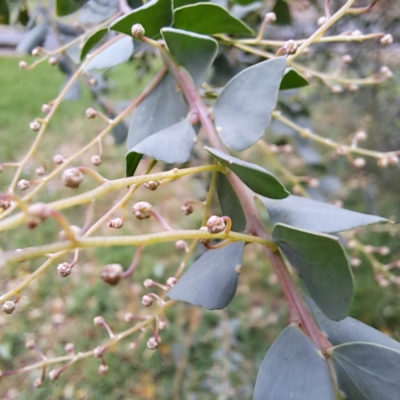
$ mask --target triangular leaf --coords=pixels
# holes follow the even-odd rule
[[[308,298],[306,300],[311,309],[314,316],[321,330],[326,333],[329,341],[334,345],[338,345],[350,342],[369,342],[392,348],[400,351],[400,343],[385,334],[362,322],[350,317],[348,317],[341,321],[332,321],[325,317],[312,300]]]
[[[83,6],[87,1],[88,0],[55,0],[55,4],[56,14],[59,16],[64,16],[73,13]]]
[[[125,36],[120,39],[106,48],[101,52],[92,58],[84,68],[82,72],[86,73],[94,69],[110,68],[125,62],[130,59],[133,53],[134,49],[133,41],[131,37]]]
[[[216,188],[219,201],[221,209],[223,215],[231,217],[232,222],[232,230],[238,232],[244,231],[246,224],[246,218],[240,201],[225,174],[218,173],[217,177]]]
[[[272,113],[276,106],[279,88],[286,65],[286,60],[283,56],[278,58],[261,62],[244,70],[235,76],[226,86],[218,98],[214,106],[214,112],[216,125],[220,131],[220,136],[223,141],[229,148],[237,151],[241,151],[251,146],[259,140],[270,123]]]
[[[171,53],[180,66],[184,67],[191,75],[197,88],[204,82],[206,75],[212,64],[217,54],[218,44],[216,40],[208,36],[207,36],[172,28],[164,28],[161,32]]]
[[[153,0],[134,10],[130,13],[119,18],[110,27],[110,29],[127,34],[131,34],[132,25],[136,24],[140,24],[144,27],[146,36],[152,38],[160,34],[160,29],[171,25],[173,20],[172,7],[171,0]]]
[[[262,363],[258,374],[253,399],[254,400],[335,400],[334,390],[330,377],[327,365],[323,358],[319,354],[318,350],[308,337],[297,327],[289,326],[280,334],[267,353]]]
[[[80,60],[83,60],[93,47],[102,40],[102,39],[106,34],[109,30],[106,28],[102,28],[104,29],[101,29],[96,32],[91,36],[89,38],[85,43],[81,51],[80,58]]]
[[[128,136],[127,145],[128,150],[132,149],[138,144],[151,135],[171,126],[184,119],[187,115],[189,109],[183,98],[181,93],[176,90],[176,82],[172,75],[167,73],[151,92],[136,108],[133,113],[131,119]],[[130,152],[127,157],[127,168],[128,176],[132,176],[141,157]]]
[[[196,141],[196,134],[192,126],[188,120],[185,119],[148,137],[128,151],[149,156],[156,160],[171,164],[187,162],[190,158],[194,146]]]
[[[304,77],[296,71],[290,68],[287,68],[281,82],[279,90],[285,90],[298,88],[306,86],[310,85],[309,84],[305,77]]]
[[[268,211],[273,224],[282,223],[306,230],[317,232],[332,233],[352,229],[358,227],[380,222],[386,222],[387,220],[381,217],[356,212],[344,209],[330,204],[317,201],[308,198],[291,195],[285,199],[280,201],[276,201],[260,197],[261,201]]]
[[[381,345],[362,342],[355,342],[341,345],[333,348],[331,355],[335,368],[337,371],[339,387],[344,393],[349,400],[357,399],[374,400],[394,400],[399,398],[400,390],[400,377],[399,373],[400,357],[400,351],[395,350]]]
[[[345,252],[339,243],[337,237],[324,234],[319,234],[294,228],[290,226],[282,224],[276,224],[273,231],[273,237],[276,242],[294,268],[299,271],[301,277],[310,295],[324,314],[330,319],[337,321],[345,318],[352,299],[353,291],[353,280],[352,275]]]
[[[215,149],[208,147],[204,148],[213,155],[220,163],[228,168],[232,171],[251,189],[256,193],[276,199],[282,199],[288,196],[289,192],[285,188],[283,184],[272,174],[270,172],[259,166],[239,159]]]
[[[253,33],[252,29],[245,24],[240,20],[231,15],[226,9],[216,4],[202,2],[178,8],[174,12],[174,27],[185,30],[209,35],[220,34],[250,35]]]
[[[23,37],[21,41],[18,45],[16,49],[16,53],[26,53],[31,54],[32,50],[38,46],[42,46],[46,38],[47,34],[48,26],[46,22],[34,26],[34,28],[26,32]]]
[[[168,297],[174,300],[179,300],[211,310],[216,309],[222,309],[228,306],[236,293],[239,275],[238,267],[241,267],[244,247],[244,242],[235,242],[215,250],[209,250],[200,257],[189,269],[172,289],[168,293]]]

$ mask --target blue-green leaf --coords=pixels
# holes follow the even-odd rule
[[[259,140],[263,135],[265,130],[270,124],[272,113],[276,106],[280,84],[286,65],[286,58],[281,57],[275,59],[269,60],[259,63],[244,70],[238,74],[228,83],[219,96],[214,106],[214,112],[216,125],[220,131],[220,136],[223,142],[232,150],[241,151],[251,146]]]

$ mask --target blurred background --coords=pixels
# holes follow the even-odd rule
[[[162,343],[157,351],[147,350],[144,339],[134,350],[132,344],[138,336],[127,339],[105,354],[109,372],[102,377],[97,374],[99,359],[90,358],[74,364],[55,381],[46,380],[40,388],[33,389],[32,383],[42,372],[33,370],[0,380],[0,398],[5,400],[46,399],[218,399],[251,399],[257,372],[266,351],[288,322],[287,308],[275,276],[255,245],[246,247],[244,267],[237,294],[227,309],[213,313],[180,303],[166,312],[167,327],[162,333]],[[72,342],[77,352],[92,349],[107,338],[106,330],[93,326],[93,318],[101,314],[117,333],[130,325],[123,319],[127,312],[137,314],[142,308],[139,300],[148,291],[141,284],[146,277],[162,282],[174,273],[183,257],[170,242],[146,250],[137,270],[131,278],[114,287],[108,286],[99,278],[103,265],[117,262],[128,268],[135,250],[131,248],[107,248],[84,252],[74,273],[68,279],[60,279],[53,266],[23,292],[16,312],[12,315],[0,314],[0,370],[16,369],[40,360],[35,352],[25,348],[25,341],[33,339],[48,358],[65,354],[64,344]],[[358,30],[364,34],[382,32],[393,34],[394,43],[384,47],[378,39],[355,43],[326,43],[311,46],[310,51],[298,59],[303,65],[323,73],[355,78],[369,76],[385,65],[393,72],[393,78],[378,85],[347,88],[328,79],[310,78],[310,86],[280,93],[279,108],[295,122],[339,143],[349,144],[357,131],[368,133],[362,147],[383,151],[400,150],[400,4],[389,0],[380,0],[369,13],[345,17],[329,31],[329,35]],[[350,315],[400,340],[400,315],[399,286],[379,275],[379,267],[400,260],[400,166],[380,168],[375,159],[366,159],[366,167],[356,168],[347,159],[324,147],[300,138],[297,133],[275,122],[266,133],[267,143],[287,149],[276,154],[281,164],[298,177],[318,178],[319,186],[303,184],[302,189],[316,199],[334,202],[349,209],[389,217],[395,224],[371,226],[353,233],[364,245],[386,250],[371,253],[372,248],[348,249],[355,278],[355,295]],[[27,55],[37,44],[52,49],[77,37],[80,28],[73,24],[79,19],[81,24],[97,24],[113,15],[115,2],[107,0],[90,0],[81,13],[52,21],[51,1],[8,1],[8,21],[0,6],[0,67],[0,162],[14,162],[23,157],[35,136],[28,123],[39,116],[41,105],[56,97],[73,70],[73,51],[55,66],[44,63],[29,71],[19,70],[18,63],[22,59],[31,64],[36,59]],[[71,91],[52,120],[40,148],[41,157],[49,166],[55,154],[71,155],[94,137],[105,126],[101,120],[86,120],[84,110],[90,106],[101,107],[111,116],[139,93],[161,65],[150,51],[143,49],[128,62],[97,74],[95,88],[83,81]],[[279,1],[233,5],[231,11],[256,28],[265,12],[274,10],[278,17],[277,23],[266,28],[264,38],[282,40],[306,38],[318,28],[317,21],[323,14],[323,1]],[[173,227],[189,228],[200,224],[201,209],[186,218],[179,209],[189,199],[204,199],[208,184],[205,175],[200,179],[182,179],[151,193],[140,187],[131,203],[144,199],[152,203]],[[104,142],[104,156],[98,171],[111,179],[125,176],[125,148],[123,141],[128,126],[122,124]],[[1,235],[0,245],[3,250],[27,247],[56,240],[58,232],[55,224],[48,220],[32,233],[18,228]],[[258,60],[235,49],[227,49],[217,60],[209,81],[218,86],[225,84],[233,74]],[[0,269],[0,289],[4,294],[40,265],[36,260]],[[296,193],[298,183],[288,178],[256,149],[243,153],[275,173]],[[72,195],[60,182],[51,181],[41,195],[41,201],[50,201]],[[127,221],[120,233],[140,233],[158,230],[157,224],[150,221]],[[105,196],[96,207],[96,214],[103,215],[124,191]],[[75,224],[82,224],[85,209],[75,208],[65,215]],[[27,44],[26,34],[44,23],[48,24],[41,35],[36,33],[34,46]],[[5,190],[12,176],[13,168],[5,168],[0,177],[1,192]],[[30,164],[24,173],[27,177],[41,164],[39,160]],[[80,165],[89,165],[93,152],[80,158]],[[367,6],[368,2],[358,1],[357,6]],[[98,234],[111,234],[106,227]],[[91,188],[86,182],[79,191]],[[344,2],[334,2],[337,8]],[[400,275],[395,268],[390,273]]]

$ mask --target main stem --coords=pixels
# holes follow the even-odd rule
[[[288,304],[290,313],[290,321],[298,323],[318,348],[324,351],[333,345],[331,344],[320,331],[303,300],[288,270],[286,265],[278,251],[272,252],[265,248],[265,252],[270,261],[277,276]],[[211,119],[209,110],[198,93],[194,84],[187,72],[175,64],[167,54],[164,58],[179,84],[191,108],[192,112],[197,114],[207,138],[212,146],[217,149],[222,151],[226,151],[219,139],[214,125]],[[265,239],[266,235],[254,202],[253,194],[240,180],[235,174],[229,173],[228,178],[240,201],[246,216],[247,224],[246,230],[250,233]]]

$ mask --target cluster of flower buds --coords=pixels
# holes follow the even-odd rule
[[[78,188],[83,181],[84,177],[82,172],[77,168],[69,168],[64,171],[62,175],[61,180],[64,186],[71,188]]]
[[[153,208],[151,204],[145,201],[140,201],[133,205],[132,211],[136,218],[141,220],[144,219],[150,218],[152,214]]]

